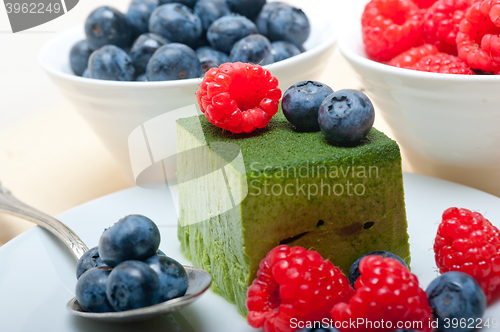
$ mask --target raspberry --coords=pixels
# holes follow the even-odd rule
[[[487,71],[496,71],[500,70],[500,0],[486,0],[479,2],[473,3],[467,12],[465,18],[461,21],[456,41],[457,42],[458,56],[472,68]]]
[[[439,53],[436,46],[429,44],[425,44],[425,45],[413,48],[407,51],[402,53],[391,60],[388,64],[397,67],[422,71],[438,73],[455,74],[474,75],[474,73],[469,66],[460,59],[458,57],[444,53]]]
[[[366,6],[362,15],[362,29],[363,39],[366,51],[369,57],[377,61],[388,61],[402,52],[416,45],[420,39],[423,13],[411,0],[371,0]]]
[[[456,37],[459,29],[459,24],[464,17],[467,10],[471,4],[471,0],[439,0],[426,11],[422,28],[423,33],[422,36],[425,43],[433,44],[437,46],[440,51],[446,53],[453,55],[457,55]]]
[[[425,9],[430,7],[438,0],[413,0],[414,3],[420,8]]]
[[[435,260],[440,272],[443,273],[450,271],[458,271],[466,273],[474,277],[484,291],[489,303],[500,295],[500,231],[478,212],[472,212],[466,209],[460,209],[453,207],[446,210],[443,214],[441,224],[439,225],[434,244]]]
[[[425,45],[414,47],[400,54],[389,61],[389,65],[402,68],[411,69],[415,69],[415,64],[419,61],[424,57],[428,55],[433,55],[438,53],[438,50],[436,46],[429,44],[425,44]]]
[[[294,330],[291,326],[291,321],[294,317],[299,322],[317,321],[329,317],[331,310],[336,303],[348,301],[353,291],[346,276],[330,262],[323,260],[320,254],[312,250],[307,250],[301,247],[289,247],[285,245],[280,245],[269,252],[260,264],[257,276],[248,290],[247,308],[249,312],[247,318],[250,325],[255,328],[262,328],[267,332],[285,332]]]
[[[432,317],[432,311],[427,299],[426,294],[419,286],[417,277],[398,261],[392,258],[371,255],[365,257],[361,260],[359,268],[361,273],[355,284],[356,291],[348,303],[339,303],[333,307],[332,316],[336,327],[341,327],[341,332],[356,331],[362,331],[366,332],[375,331],[379,332],[390,331],[403,327],[408,329],[429,332],[433,330],[429,323]],[[361,322],[362,318],[365,323],[356,327],[351,326],[350,322]]]
[[[205,75],[196,96],[201,109],[208,121],[217,126],[233,133],[249,133],[258,128],[264,128],[278,111],[278,104],[281,97],[281,91],[278,87],[278,81],[276,77],[272,76],[269,70],[264,69],[260,66],[239,62],[222,64],[219,68],[211,68]]]

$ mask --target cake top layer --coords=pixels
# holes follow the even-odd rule
[[[331,164],[344,165],[369,165],[376,162],[400,158],[400,152],[397,143],[373,127],[366,138],[358,146],[350,147],[341,147],[332,145],[328,143],[321,132],[306,133],[294,131],[291,125],[280,110],[272,119],[267,127],[257,130],[250,134],[234,134],[210,124],[204,116],[199,116],[203,132],[201,133],[195,117],[185,118],[177,120],[178,125],[182,126],[191,134],[203,142],[203,134],[209,147],[212,143],[232,143],[238,145],[242,152],[246,170],[272,172],[273,168],[293,166]]]

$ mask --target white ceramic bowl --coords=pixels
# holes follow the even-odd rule
[[[500,196],[500,76],[479,76],[439,74],[402,69],[372,61],[367,58],[362,40],[360,23],[345,30],[339,38],[339,50],[358,74],[369,96],[375,103],[377,113],[382,115],[393,131],[395,136],[416,172],[438,177],[475,187]]]
[[[132,175],[128,147],[128,137],[134,129],[149,120],[167,112],[191,105],[196,104],[195,94],[199,86],[199,79],[158,82],[122,82],[87,79],[73,75],[69,63],[69,53],[72,46],[78,41],[85,38],[82,25],[57,36],[44,45],[39,54],[39,61],[54,82],[87,121],[106,147],[112,153],[127,177],[132,180]],[[313,0],[300,5],[311,21],[311,35],[305,44],[306,52],[289,59],[267,66],[280,82],[280,86],[284,91],[291,85],[301,80],[318,79],[335,46],[336,39],[332,25],[319,5],[319,0]],[[175,145],[176,133],[172,131],[164,144]],[[166,166],[170,175],[175,169],[175,164],[171,162]]]

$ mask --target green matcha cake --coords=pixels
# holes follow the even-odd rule
[[[197,266],[210,272],[213,278],[212,290],[236,304],[240,312],[246,314],[245,302],[247,288],[255,277],[260,262],[271,249],[280,244],[314,249],[348,274],[350,266],[360,255],[377,250],[385,250],[397,254],[409,263],[410,257],[405,210],[400,153],[398,144],[374,128],[359,146],[345,148],[329,145],[321,132],[301,133],[295,131],[280,111],[266,127],[248,135],[233,134],[211,125],[203,116],[177,120],[177,151],[197,151],[189,157],[181,152],[178,157],[179,222],[178,233],[183,253]],[[199,175],[217,171],[221,174],[211,180],[206,176],[199,180]],[[222,195],[216,187],[220,187],[231,194]],[[229,151],[225,147],[237,147],[236,151]]]

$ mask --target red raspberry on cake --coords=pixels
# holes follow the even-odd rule
[[[395,259],[372,255],[363,258],[360,263],[359,268],[361,274],[355,284],[355,292],[348,303],[340,303],[334,306],[332,313],[333,319],[342,332],[358,331],[371,332],[377,332],[392,331],[398,328],[428,332],[433,331],[430,323],[432,316],[432,310],[428,302],[426,294],[419,286],[418,278]],[[350,324],[350,322],[364,322],[357,326]],[[401,322],[410,324],[405,326],[398,326]]]
[[[474,277],[484,291],[489,303],[500,295],[500,231],[478,212],[472,212],[466,209],[460,209],[453,207],[446,210],[443,214],[441,224],[439,225],[434,244],[435,260],[440,272],[443,273],[450,271],[458,271],[466,273]]]
[[[473,3],[467,12],[465,18],[461,21],[456,41],[457,42],[458,56],[472,68],[487,71],[496,71],[500,70],[500,0],[487,0]]]
[[[457,50],[456,39],[460,23],[465,16],[466,11],[470,6],[472,0],[439,0],[428,9],[424,17],[422,29],[423,33],[422,36],[425,42],[431,44],[436,45],[441,52],[447,53],[453,55],[457,55]]]
[[[296,330],[291,326],[294,318],[298,322],[304,322],[315,321],[330,317],[330,312],[335,304],[348,301],[353,291],[346,276],[342,274],[341,270],[328,261],[323,259],[320,254],[313,250],[307,250],[301,247],[291,247],[284,245],[280,245],[269,252],[260,264],[257,276],[248,290],[247,306],[248,312],[247,321],[253,328],[262,328],[267,332],[290,332]]]
[[[366,51],[369,57],[377,61],[388,61],[395,56],[419,43],[421,36],[421,29],[423,13],[411,0],[371,0],[366,6],[362,15],[362,31],[363,39]]]
[[[278,80],[267,70],[258,65],[236,62],[234,63],[224,63],[220,67],[210,69],[205,75],[196,96],[201,109],[208,121],[217,126],[233,133],[249,133],[258,128],[264,128],[278,111],[279,101],[281,97],[281,91],[278,87]]]

